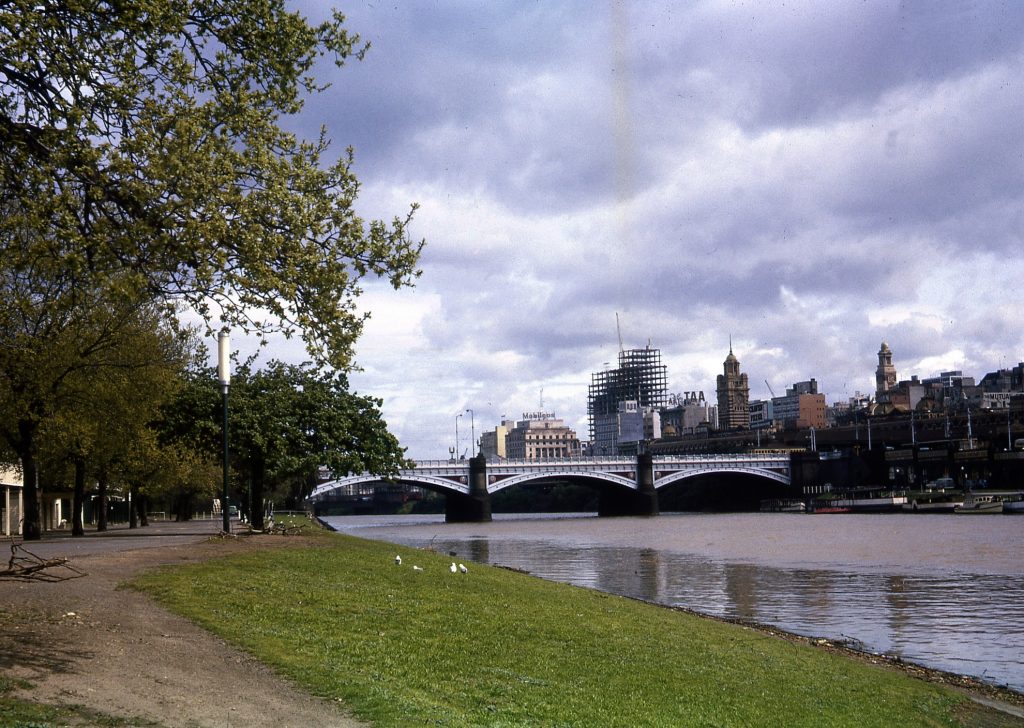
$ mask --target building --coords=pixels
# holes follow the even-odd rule
[[[494,430],[483,432],[480,439],[480,453],[489,461],[508,458],[506,444],[507,436],[509,431],[514,428],[516,424],[514,420],[503,420],[501,424],[496,426]]]
[[[588,413],[590,428],[591,454],[597,456],[621,454],[620,444],[620,403],[631,401],[644,413],[660,410],[667,403],[666,366],[661,363],[660,350],[649,347],[642,349],[620,350],[618,358],[618,367],[593,374],[588,394]]]
[[[876,369],[876,401],[880,403],[889,401],[885,394],[897,386],[897,377],[896,370],[892,362],[892,352],[886,343],[882,342],[878,355],[878,365]]]
[[[774,423],[772,414],[773,412],[772,401],[759,399],[750,402],[748,407],[750,415],[749,423],[751,429],[766,429],[772,427]]]
[[[1012,369],[1002,369],[984,375],[978,385],[983,393],[1008,392],[1024,392],[1024,361]]]
[[[817,381],[813,378],[808,381],[794,383],[786,392],[785,397],[773,397],[771,401],[772,420],[777,426],[788,430],[813,428],[822,429],[828,426],[828,416],[824,394],[819,393]]]
[[[724,374],[717,377],[717,394],[719,423],[720,429],[749,429],[750,423],[748,375],[740,372],[740,363],[734,354],[730,345],[729,353],[724,363]]]
[[[787,396],[772,398],[772,414],[773,422],[780,427],[787,430],[812,428],[822,429],[828,426],[827,408],[824,394],[816,393],[798,393],[794,390],[787,390]]]
[[[554,413],[540,412],[523,413],[523,419],[515,423],[514,427],[508,430],[505,440],[505,449],[508,458],[533,459],[579,457],[581,453],[581,445],[576,433],[561,420],[556,418]]]
[[[699,431],[704,431],[717,428],[717,411],[715,406],[710,404],[706,399],[703,391],[688,391],[680,395],[674,395],[670,400],[669,405],[660,411],[660,417],[664,436],[680,437],[695,434]]]
[[[981,396],[981,401],[980,408],[984,410],[1009,410],[1011,403],[1011,399],[1014,393],[993,391],[994,392],[983,392]]]
[[[22,531],[22,521],[24,512],[23,487],[21,475],[15,469],[0,465],[0,535],[7,536],[20,535]]]

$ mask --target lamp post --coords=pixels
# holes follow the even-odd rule
[[[456,461],[460,460],[460,446],[458,426],[458,421],[461,416],[462,418],[462,413],[460,413],[455,416],[455,424],[456,446],[455,457]]]
[[[228,504],[229,464],[228,425],[228,395],[230,383],[230,337],[228,331],[220,331],[218,338],[218,380],[222,388],[223,408],[223,482],[222,501],[223,533],[230,533],[230,522]]]
[[[1011,419],[1010,403],[1007,399],[1007,452],[1012,451]]]
[[[472,442],[471,446],[473,449],[473,456],[475,457],[477,453],[476,449],[475,430],[474,413],[472,409],[467,409],[466,412],[470,413],[471,417],[471,430]]]

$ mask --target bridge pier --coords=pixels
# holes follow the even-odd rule
[[[487,489],[486,457],[482,455],[476,455],[469,460],[469,480],[470,492],[468,496],[457,492],[446,495],[445,516],[446,522],[490,522],[492,517],[490,496]]]
[[[598,516],[652,516],[660,514],[658,496],[654,484],[653,457],[648,453],[641,453],[637,455],[636,472],[637,491],[614,488],[606,488],[601,491],[599,498]]]

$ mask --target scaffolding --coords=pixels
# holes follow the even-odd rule
[[[591,442],[595,441],[595,420],[617,415],[620,401],[636,401],[641,409],[659,409],[667,404],[667,367],[661,363],[660,350],[647,347],[643,349],[619,350],[618,368],[594,373],[588,393],[588,413]]]

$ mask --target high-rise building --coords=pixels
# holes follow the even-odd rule
[[[592,444],[590,452],[594,455],[620,455],[619,418],[621,402],[634,401],[642,412],[661,409],[667,401],[667,367],[661,363],[660,350],[649,347],[642,349],[620,350],[618,360],[619,367],[593,374],[588,396],[588,411]]]
[[[878,353],[878,365],[876,371],[876,400],[880,402],[887,399],[885,393],[893,389],[897,386],[897,375],[896,370],[892,362],[892,353],[886,342],[883,342]]]
[[[735,356],[730,345],[729,353],[724,363],[724,374],[717,377],[717,390],[719,423],[720,429],[748,429],[750,424],[748,375],[740,372],[740,365],[738,360]]]
[[[505,449],[509,458],[519,458],[532,459],[578,457],[581,453],[580,443],[575,432],[552,413],[542,412],[525,413],[522,420],[518,421],[514,427],[508,430]]]

